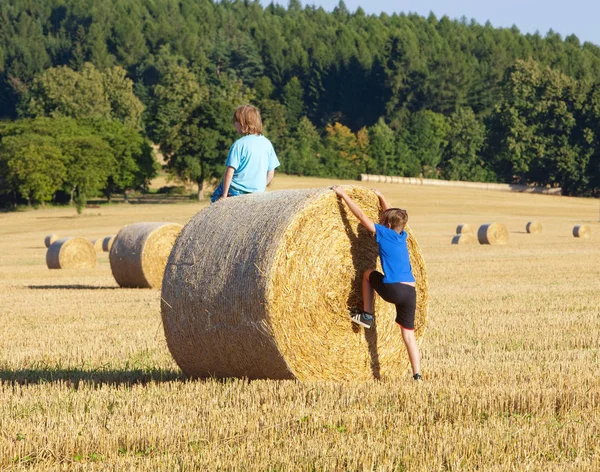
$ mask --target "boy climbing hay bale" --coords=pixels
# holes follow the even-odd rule
[[[398,378],[408,369],[408,358],[400,330],[395,324],[396,311],[394,306],[377,299],[375,308],[379,322],[373,329],[365,330],[354,325],[349,317],[351,310],[361,306],[361,282],[363,272],[377,263],[377,244],[370,234],[329,188],[258,193],[229,199],[206,208],[192,218],[183,229],[169,258],[163,281],[161,307],[164,330],[170,351],[183,372],[192,377],[233,377],[312,380],[364,380],[381,377]],[[416,240],[407,225],[410,260],[416,284],[417,306],[415,317],[415,335],[418,340],[422,336],[427,320],[428,290],[425,266]],[[361,187],[350,187],[346,190],[371,218],[378,219],[380,210],[379,199],[373,192]]]

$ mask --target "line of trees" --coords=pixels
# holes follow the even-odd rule
[[[350,13],[342,1],[331,13],[290,0],[287,8],[272,4],[264,9],[257,0],[214,1],[210,0],[37,0],[8,0],[0,5],[0,115],[5,121],[0,127],[0,190],[6,201],[45,202],[61,191],[80,202],[97,192],[110,193],[144,186],[156,170],[149,162],[149,139],[159,144],[167,159],[167,170],[183,179],[197,181],[201,197],[204,182],[222,175],[226,152],[235,137],[230,117],[237,104],[252,102],[261,108],[267,136],[273,141],[285,172],[294,174],[354,178],[363,172],[451,179],[530,183],[558,186],[571,195],[598,195],[600,191],[600,162],[598,141],[600,134],[600,48],[571,36],[563,39],[556,33],[522,35],[516,28],[504,29],[461,20],[413,15],[367,15],[360,8]],[[24,181],[41,162],[62,162],[43,174],[35,185]],[[103,168],[85,183],[69,174],[70,168],[94,169]]]

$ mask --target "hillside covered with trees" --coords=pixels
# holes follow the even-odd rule
[[[364,173],[561,186],[565,195],[600,195],[600,47],[569,36],[563,39],[557,33],[522,35],[516,28],[504,29],[462,20],[399,14],[366,15],[361,9],[350,13],[342,1],[332,13],[291,0],[287,6],[262,7],[258,1],[162,0],[5,0],[0,5],[0,156],[0,198],[5,205],[51,201],[60,192],[81,207],[90,196],[143,188],[155,172],[149,142],[158,143],[166,156],[169,172],[200,184],[222,175],[227,150],[236,137],[230,118],[237,105],[250,102],[262,109],[266,135],[272,140],[282,163],[280,170],[291,174],[352,178]]]

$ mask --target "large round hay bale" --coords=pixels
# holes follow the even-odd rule
[[[144,288],[160,288],[166,263],[175,241],[183,225],[174,223],[152,222],[143,222],[129,225],[121,229],[114,239],[109,255],[110,264],[114,278],[121,287]]]
[[[110,252],[111,249],[115,238],[115,235],[111,235],[106,237],[102,239],[102,251],[105,252]]]
[[[227,199],[206,208],[192,218],[183,229],[169,258],[163,281],[161,304],[163,324],[169,349],[183,372],[192,377],[231,377],[314,380],[359,380],[400,377],[409,366],[400,328],[395,322],[395,307],[376,296],[376,324],[370,329],[359,328],[350,321],[349,311],[361,306],[361,278],[365,269],[376,266],[378,253],[375,240],[329,188],[260,193]],[[417,287],[416,338],[421,338],[427,321],[428,287],[425,267],[417,241],[407,225],[409,252]],[[371,219],[377,220],[380,208],[377,195],[362,187],[346,187],[349,193]]]
[[[531,221],[526,224],[526,232],[532,234],[537,233],[541,233],[543,228],[542,223],[537,221]]]
[[[48,234],[50,235],[46,235],[44,239],[45,246],[48,248],[52,244],[59,239],[59,236],[56,234]]]
[[[508,231],[505,225],[498,223],[486,223],[488,224],[481,225],[478,230],[477,236],[480,244],[499,245],[503,245],[508,243]]]
[[[583,225],[578,225],[574,226],[573,231],[573,235],[574,237],[583,238],[589,238],[590,236],[590,227],[585,224],[581,224]]]
[[[474,229],[473,229],[472,225],[464,223],[465,224],[459,224],[456,229],[456,233],[457,235],[461,234],[474,233]]]
[[[70,238],[62,238],[57,240],[49,246],[46,255],[46,261],[48,269],[71,269],[92,268],[96,266],[97,259],[96,252],[93,245],[88,239],[81,237],[72,237]]]
[[[98,238],[96,239],[91,239],[90,241],[96,251],[97,252],[101,252],[103,251],[102,247],[103,243],[103,239],[102,238]]]
[[[478,240],[476,236],[472,233],[462,233],[454,236],[452,240],[452,244],[462,245],[467,244],[477,244]]]

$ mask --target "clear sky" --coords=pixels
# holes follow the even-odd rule
[[[600,45],[600,0],[452,0],[344,0],[349,11],[354,12],[360,5],[367,14],[414,12],[427,17],[431,11],[438,17],[446,15],[453,19],[460,19],[463,15],[469,20],[474,19],[482,25],[489,20],[494,27],[509,27],[516,25],[522,33],[533,33],[537,30],[544,36],[550,28],[564,37],[574,33],[583,42],[587,41]],[[332,11],[340,0],[301,0],[302,4],[321,6],[327,11]],[[287,7],[288,0],[273,1]],[[260,0],[263,5],[271,4],[271,0]]]

